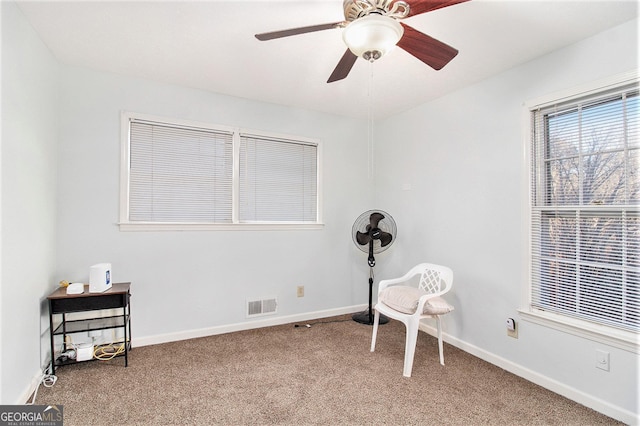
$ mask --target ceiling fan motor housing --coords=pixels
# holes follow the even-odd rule
[[[382,0],[344,0],[343,5],[345,20],[351,22],[355,20],[371,13],[388,16],[399,19],[405,18],[409,13],[409,6],[405,1]]]

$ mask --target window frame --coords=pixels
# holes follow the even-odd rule
[[[121,111],[121,137],[120,180],[120,199],[119,220],[118,224],[120,231],[194,231],[227,230],[316,230],[324,227],[322,210],[322,142],[317,139],[292,135],[201,122],[126,111]],[[135,221],[129,220],[130,180],[129,170],[130,166],[130,120],[139,120],[181,127],[194,128],[223,132],[231,132],[233,141],[232,204],[232,223],[191,222],[169,222]],[[317,201],[316,199],[317,216],[315,222],[294,222],[290,221],[266,222],[239,222],[239,169],[240,139],[241,135],[252,135],[313,145],[317,147],[316,181]]]
[[[531,171],[532,164],[533,128],[532,115],[534,111],[552,105],[571,101],[584,97],[602,93],[629,85],[639,83],[639,75],[637,71],[628,72],[544,96],[524,103],[522,112],[523,126],[523,153],[522,202],[525,219],[523,223],[524,246],[523,263],[527,266],[523,269],[521,302],[521,306],[518,311],[523,320],[621,349],[635,353],[640,353],[640,333],[621,329],[535,308],[532,304],[532,275],[533,269],[532,234],[533,226],[532,177],[537,175]]]

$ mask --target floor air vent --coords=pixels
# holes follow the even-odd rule
[[[277,309],[277,300],[274,298],[270,299],[251,301],[247,301],[247,317],[252,317],[266,315],[275,314]]]

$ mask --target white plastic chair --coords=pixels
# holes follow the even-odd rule
[[[422,263],[414,267],[402,277],[379,281],[378,302],[375,306],[375,312],[371,348],[372,353],[375,349],[379,320],[381,314],[404,323],[406,330],[405,352],[403,376],[410,377],[412,368],[420,320],[427,318],[435,318],[437,325],[437,333],[439,349],[440,364],[444,365],[441,318],[440,316],[451,311],[453,307],[440,297],[452,289],[453,273],[451,269],[444,266],[426,263]],[[419,274],[421,279],[411,279]]]

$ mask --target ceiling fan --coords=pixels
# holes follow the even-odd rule
[[[343,79],[348,75],[358,57],[371,61],[379,59],[391,48],[396,45],[436,70],[440,70],[458,54],[458,50],[417,30],[410,26],[400,22],[398,20],[468,1],[463,0],[344,0],[343,5],[345,20],[337,22],[302,27],[270,32],[254,35],[257,39],[263,41],[330,29],[343,28],[343,39],[348,47],[327,82],[329,83]]]

